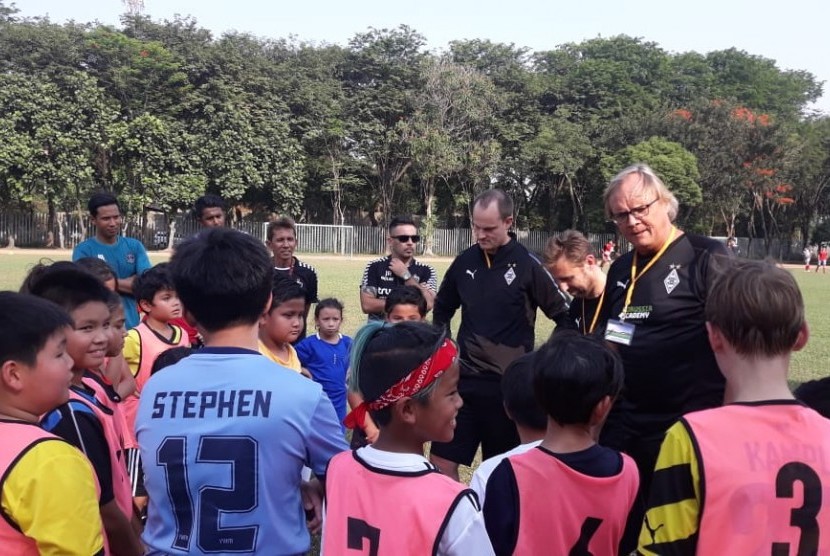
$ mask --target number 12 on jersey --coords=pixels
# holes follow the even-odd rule
[[[157,451],[157,464],[164,467],[166,482],[176,524],[173,548],[188,551],[195,533],[197,546],[204,553],[233,552],[251,552],[255,550],[258,525],[235,527],[220,527],[220,520],[223,513],[243,513],[253,511],[257,505],[257,476],[258,446],[256,441],[249,437],[223,436],[200,436],[195,460],[197,465],[220,465],[229,467],[230,487],[200,485],[195,501],[188,480],[187,449],[187,437],[171,436],[165,438]]]

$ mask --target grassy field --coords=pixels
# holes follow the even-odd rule
[[[825,366],[830,359],[830,274],[807,273],[795,268],[793,272],[801,287],[807,306],[807,316],[811,331],[811,338],[806,348],[793,357],[792,378],[795,383],[830,375],[830,368]],[[358,288],[363,270],[370,257],[345,258],[301,255],[302,259],[316,267],[320,279],[319,291],[320,297],[336,297],[345,304],[343,332],[351,336],[366,320],[360,310]],[[29,268],[44,257],[53,260],[70,259],[70,252],[14,250],[0,249],[0,289],[17,289]],[[552,329],[551,323],[541,313],[537,326],[537,341],[542,341],[548,337]],[[451,259],[427,259],[442,277]],[[152,253],[150,259],[154,262],[165,261],[168,255]],[[453,321],[457,327],[458,316]]]

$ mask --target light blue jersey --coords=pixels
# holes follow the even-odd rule
[[[114,244],[106,244],[93,237],[82,242],[74,248],[72,256],[73,261],[86,257],[92,257],[104,260],[113,271],[118,279],[122,279],[141,274],[152,266],[150,262],[146,251],[142,243],[135,239],[119,236]],[[128,329],[138,325],[140,321],[136,300],[131,295],[121,294],[122,303],[124,307],[126,321],[125,325]]]
[[[311,546],[300,495],[300,474],[304,464],[322,478],[331,457],[347,448],[334,409],[318,384],[281,367],[256,352],[237,348],[206,348],[150,377],[142,392],[136,422],[136,431],[145,473],[145,483],[149,498],[148,519],[142,539],[152,554],[259,554],[280,555],[305,553]]]

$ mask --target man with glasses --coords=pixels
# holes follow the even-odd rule
[[[688,412],[719,406],[724,402],[724,382],[708,340],[704,312],[708,291],[714,278],[718,258],[729,256],[723,243],[704,237],[685,233],[674,225],[678,210],[678,201],[651,168],[642,163],[625,168],[611,180],[604,194],[606,212],[632,247],[631,251],[619,257],[609,268],[597,333],[602,335],[621,356],[625,371],[625,386],[602,432],[600,444],[625,452],[635,459],[641,475],[640,493],[649,492],[656,460],[665,432],[679,417]],[[640,496],[631,513],[626,536],[620,554],[636,549],[636,537],[642,524],[645,500]],[[662,473],[653,480],[672,492],[686,487],[674,482],[677,477],[670,472]]]
[[[420,263],[414,257],[416,247],[420,240],[414,221],[403,217],[394,217],[388,227],[389,235],[387,241],[391,255],[370,261],[364,271],[360,289],[361,310],[367,314],[369,320],[384,320],[385,299],[393,289],[407,285],[418,287],[426,300],[428,309],[432,310],[437,288],[437,274],[432,266]]]

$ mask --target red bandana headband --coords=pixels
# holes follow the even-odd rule
[[[368,411],[376,411],[387,407],[404,398],[413,396],[425,388],[437,379],[451,366],[457,355],[458,351],[457,347],[451,339],[445,339],[439,348],[427,359],[398,382],[393,385],[376,400],[369,402],[365,401],[351,411],[346,417],[344,421],[345,426],[350,429],[362,428]]]

